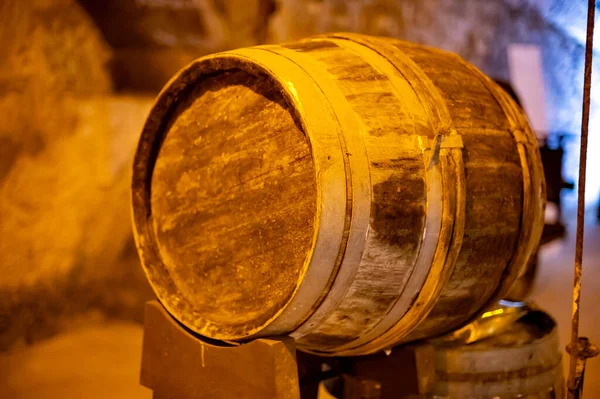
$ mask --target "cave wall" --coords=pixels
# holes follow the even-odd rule
[[[0,349],[13,348],[53,334],[78,318],[120,317],[141,319],[142,300],[152,297],[137,262],[130,225],[128,198],[131,156],[141,126],[153,97],[115,95],[111,76],[106,65],[111,55],[111,50],[91,19],[75,2],[68,0],[7,0],[0,3],[0,159]]]

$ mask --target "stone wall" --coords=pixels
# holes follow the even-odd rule
[[[114,96],[112,80],[107,65],[111,52],[92,21],[77,4],[69,0],[10,0],[0,2],[0,160],[0,299],[0,349],[10,348],[54,333],[79,317],[123,317],[140,319],[143,300],[152,296],[138,265],[131,234],[128,199],[131,157],[139,131],[151,104],[152,97]]]

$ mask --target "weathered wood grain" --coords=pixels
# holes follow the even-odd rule
[[[284,305],[293,291],[311,244],[316,203],[315,172],[307,139],[287,111],[279,93],[260,79],[245,72],[238,71],[218,74],[201,82],[179,104],[169,125],[156,162],[152,179],[152,212],[158,247],[162,258],[181,295],[206,318],[229,328],[263,323]]]
[[[425,220],[425,168],[420,151],[413,147],[404,147],[397,137],[414,135],[420,127],[422,135],[427,135],[425,123],[416,127],[413,122],[414,117],[406,101],[400,97],[386,75],[358,54],[330,40],[315,40],[284,46],[302,54],[296,58],[306,63],[313,62],[333,79],[362,127],[361,131],[369,163],[370,183],[372,187],[370,231],[367,235],[367,240],[360,265],[344,297],[326,319],[309,334],[299,339],[300,343],[322,347],[332,347],[352,341],[363,332],[373,328],[385,315],[401,294],[411,273],[422,239],[421,234]],[[332,103],[334,110],[340,104]]]
[[[532,198],[543,191],[539,159],[520,141],[533,139],[515,104],[502,96],[479,72],[453,54],[396,40],[348,34],[334,34],[289,44],[238,50],[197,60],[162,92],[138,150],[138,179],[134,181],[134,214],[139,248],[151,283],[174,306],[166,307],[191,328],[207,336],[240,339],[271,334],[291,334],[302,350],[348,355],[370,353],[403,342],[438,335],[461,324],[505,290],[502,279],[510,281],[534,249],[541,218],[524,214],[541,215],[543,202]],[[231,69],[233,59],[245,70]],[[143,177],[153,169],[151,183]],[[310,290],[318,285],[321,295]],[[150,219],[143,213],[150,207]]]

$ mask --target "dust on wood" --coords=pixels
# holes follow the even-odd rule
[[[151,199],[154,227],[161,256],[182,298],[191,304],[198,317],[231,328],[262,324],[284,306],[294,290],[311,245],[316,207],[315,173],[308,141],[289,113],[280,93],[263,79],[238,70],[218,74],[199,83],[178,107],[169,127],[154,168]]]

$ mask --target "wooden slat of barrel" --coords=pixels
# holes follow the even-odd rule
[[[427,272],[429,268],[429,264],[425,270],[414,270],[416,266],[423,266],[417,261],[418,257],[414,260],[412,266],[410,263],[406,264],[395,263],[392,269],[396,268],[403,269],[407,276],[411,278],[410,283],[416,281],[415,284],[407,284],[406,277],[401,285],[395,284],[388,279],[385,279],[385,275],[373,276],[380,279],[383,284],[391,284],[396,290],[395,295],[388,309],[382,309],[379,315],[367,306],[369,316],[366,320],[372,319],[376,322],[370,324],[377,327],[371,330],[364,325],[364,321],[358,319],[356,323],[360,329],[362,323],[362,328],[360,331],[360,339],[355,339],[348,345],[336,348],[336,353],[353,354],[353,351],[340,352],[342,348],[347,349],[348,346],[352,347],[352,345],[356,346],[357,342],[373,339],[384,332],[390,326],[389,322],[395,323],[407,309],[401,305],[408,305],[412,302],[419,306],[419,301],[415,302],[416,295],[419,293],[420,284],[422,284],[422,280],[412,278],[413,276],[423,272]],[[417,122],[419,126],[429,126],[432,131],[422,130],[420,138],[431,136],[435,134],[436,129],[446,130],[449,128],[441,122],[437,121],[436,117],[432,117],[433,114],[437,115],[438,110],[434,110],[426,106],[428,104],[420,99],[420,105],[418,100],[416,106],[414,103],[404,104],[397,104],[402,109],[406,109],[411,112],[412,120]],[[412,145],[402,145],[402,137],[393,125],[389,130],[392,139],[387,147],[404,149],[408,148],[414,151],[412,155],[418,159],[421,165],[428,166],[429,161],[420,155],[419,147],[415,147],[414,141]],[[364,63],[369,64],[370,67],[374,69],[386,70],[385,67],[388,63],[384,60],[379,61],[379,58],[376,53],[365,53],[366,48],[353,45],[346,49],[361,55]],[[395,88],[394,96],[398,99],[406,98],[413,92],[411,88],[401,84],[402,79],[390,79],[394,72],[394,66],[390,65],[392,72],[387,67],[387,79],[392,83],[391,87]],[[442,206],[441,199],[429,198],[427,200],[428,207],[427,211],[428,229],[430,228],[429,221],[431,217],[432,209],[436,208],[436,201],[440,201],[438,208]],[[424,314],[421,310],[426,311],[426,306],[419,310],[414,305],[412,310],[416,310],[412,318],[418,320]],[[347,313],[353,314],[357,312],[351,308],[345,311],[342,315],[342,320],[346,326]],[[407,133],[411,131],[410,120],[404,120],[402,125]],[[369,155],[380,156],[379,152],[380,148],[375,147],[370,150]],[[450,249],[449,242],[442,240],[443,235],[440,235],[440,239],[444,244],[440,246],[445,250]],[[390,118],[393,122],[394,114],[383,115],[383,121],[390,123]],[[440,275],[436,279],[433,286],[443,286],[443,280]],[[367,112],[373,108],[373,112],[377,112],[377,107],[370,106],[363,109],[359,109],[358,112]],[[399,158],[392,155],[393,153],[388,150],[384,154],[395,161]],[[341,47],[348,47],[350,40],[338,41]],[[375,242],[375,246],[382,246],[377,241],[377,237],[375,234],[371,242]],[[363,264],[364,269],[368,271],[370,267],[374,267],[365,262]],[[323,342],[332,340],[330,336],[326,336],[322,338]],[[394,198],[397,201],[402,194],[396,192]],[[340,324],[336,319],[331,328],[335,331],[335,325]],[[421,256],[422,248],[417,248],[417,256]],[[427,183],[431,186],[437,184],[434,180]],[[424,120],[419,118],[419,114],[427,116]],[[381,129],[377,129],[375,135],[380,135]],[[443,267],[445,255],[440,258]],[[403,168],[410,170],[410,165],[404,165]],[[406,330],[406,323],[403,323],[402,329]],[[350,290],[348,296],[351,297],[354,293]],[[443,212],[452,212],[449,208]],[[343,63],[343,58],[336,62]],[[383,340],[388,342],[383,345],[389,345],[389,340]],[[359,351],[369,350],[366,348],[362,348]],[[373,282],[366,280],[367,285]],[[417,92],[412,96],[422,94]],[[428,196],[432,189],[430,186]],[[440,214],[438,217],[446,218]],[[403,192],[407,189],[403,186]],[[460,231],[457,227],[454,231]],[[369,147],[369,143],[367,140],[367,147]],[[335,62],[332,59],[329,63]],[[429,167],[429,170],[436,169]],[[446,272],[450,269],[446,267]],[[321,343],[321,347],[326,346]],[[436,296],[435,292],[431,295]],[[426,248],[427,244],[422,246]],[[345,79],[342,83],[346,83]],[[413,80],[410,84],[414,84]],[[359,283],[364,282],[359,280]],[[361,305],[365,305],[363,302]],[[385,325],[387,322],[387,328]],[[345,36],[340,37],[345,38]]]
[[[425,202],[424,165],[419,148],[415,146],[415,141],[409,141],[403,146],[402,136],[415,135],[415,129],[411,121],[416,118],[398,97],[386,76],[372,67],[358,55],[348,51],[332,41],[313,41],[282,46],[293,51],[277,50],[279,54],[305,66],[312,76],[330,73],[344,97],[331,105],[335,111],[345,99],[358,118],[369,161],[370,178],[373,189],[371,201],[371,232],[368,236],[361,263],[344,297],[326,320],[322,321],[312,332],[298,341],[307,345],[334,346],[352,341],[362,332],[367,331],[374,326],[398,298],[412,271],[411,267],[419,249],[425,216]],[[394,263],[394,269],[385,266]],[[317,84],[325,85],[317,79]]]
[[[449,56],[445,53],[408,45],[407,55],[420,51],[427,56],[411,57],[425,64],[423,71],[430,74],[437,73],[432,81],[448,106],[451,119],[459,122],[453,124],[468,142],[467,165],[467,193],[476,201],[470,201],[466,217],[467,223],[463,244],[466,248],[457,262],[465,265],[456,267],[447,289],[443,292],[428,322],[420,327],[423,331],[414,333],[415,338],[432,335],[428,328],[439,331],[440,326],[446,329],[456,326],[484,304],[495,290],[498,280],[511,255],[518,232],[522,186],[518,183],[521,178],[521,170],[515,144],[509,131],[505,116],[493,96],[471,71],[458,62],[450,63],[453,73],[448,73]],[[359,116],[365,118],[366,133],[386,131],[400,134],[413,129],[409,119],[391,112],[385,113],[385,101],[389,98],[399,102],[396,92],[386,97],[381,84],[376,85],[378,73],[364,59],[351,60],[358,57],[339,47],[335,48],[330,45],[316,45],[311,42],[306,44],[308,53],[318,59],[334,76],[341,87],[352,93],[351,85],[356,81],[368,83],[379,96],[377,100],[369,97],[369,90],[366,86],[354,91],[363,94],[347,97]],[[350,330],[345,340],[331,335],[317,336],[321,345],[341,344],[366,331],[379,320],[361,316],[361,309],[371,314],[386,313],[386,308],[378,310],[373,304],[362,302],[359,307],[354,302],[345,308],[342,303],[336,312],[341,317],[331,319],[329,329],[340,335],[339,323],[357,326],[355,331]],[[373,296],[374,282],[380,281],[389,288],[397,287],[388,271],[387,276],[357,276],[355,282],[366,282],[367,296]],[[375,219],[388,221],[401,231],[403,223],[380,216]],[[395,209],[402,209],[403,199],[398,195],[393,199]],[[412,237],[397,237],[396,241],[410,246]],[[423,228],[405,215],[401,215],[408,225]],[[398,169],[408,172],[412,169],[410,165],[398,163]],[[489,151],[491,142],[501,146],[498,152]],[[415,187],[404,175],[403,187]],[[404,255],[415,253],[405,248],[399,248]],[[412,158],[422,167],[423,163],[416,154]],[[370,67],[374,79],[365,79]],[[436,69],[427,65],[441,66],[443,60],[445,68]],[[403,104],[398,103],[391,107],[401,110]],[[287,47],[302,49],[302,43]],[[486,162],[477,163],[478,158],[487,157]],[[412,204],[418,204],[415,198],[408,198]],[[346,77],[355,73],[360,79]],[[487,263],[481,263],[482,252]],[[380,200],[373,198],[376,207]],[[379,77],[385,82],[389,77]],[[366,265],[361,269],[371,271]],[[323,324],[318,330],[322,330],[327,326]],[[418,249],[419,242],[412,244]],[[370,114],[379,115],[369,119]],[[398,296],[391,296],[392,302]],[[382,300],[387,297],[380,293]]]
[[[466,204],[465,229],[461,251],[446,289],[441,293],[436,305],[424,323],[410,336],[415,339],[431,335],[434,330],[452,328],[465,321],[475,310],[480,308],[492,295],[514,249],[519,230],[522,198],[522,173],[515,142],[510,133],[504,113],[490,92],[471,71],[453,57],[438,51],[400,43],[398,47],[418,65],[432,81],[441,94],[448,109],[454,126],[463,137],[467,200]]]
[[[543,190],[539,161],[519,140],[532,136],[514,104],[503,99],[479,72],[452,54],[395,40],[337,33],[286,45],[235,51],[198,60],[170,83],[160,96],[142,136],[134,170],[133,197],[138,244],[149,279],[168,310],[195,331],[217,339],[241,339],[256,336],[290,333],[304,350],[350,355],[372,352],[402,342],[432,336],[458,326],[505,289],[499,280],[512,278],[534,248],[542,203],[530,198]],[[238,174],[252,173],[268,171],[257,180],[259,187],[242,185]],[[189,191],[181,191],[177,200],[166,196],[184,175]],[[235,195],[210,190],[217,186],[235,187]],[[178,228],[169,221],[176,215],[182,219]],[[302,166],[289,166],[292,159],[302,160]],[[263,248],[278,248],[265,258]],[[270,234],[261,235],[261,220]],[[209,223],[206,215],[220,215]],[[528,208],[536,217],[522,215]]]
[[[454,56],[433,49],[429,49],[394,40],[388,40],[417,62],[426,62],[422,70],[431,75],[438,75],[432,79],[438,90],[445,96],[444,103],[449,105],[452,118],[460,123],[453,123],[465,141],[465,154],[467,182],[467,222],[461,255],[448,284],[439,297],[433,311],[421,325],[404,340],[412,340],[429,336],[442,327],[448,329],[467,319],[473,308],[480,307],[494,291],[503,271],[497,265],[504,264],[511,258],[519,225],[520,200],[518,196],[522,179],[519,159],[514,140],[509,129],[504,130],[508,125],[505,115],[489,89],[478,81],[479,77],[467,68],[459,68],[464,62],[452,63]],[[480,105],[472,101],[481,97],[483,108],[480,115],[495,114],[482,118],[460,115],[461,107],[467,106],[462,112],[471,112]],[[374,43],[379,52],[393,59],[393,54],[384,50],[382,44]],[[439,66],[447,63],[454,67],[451,72]],[[421,59],[414,56],[414,52],[422,54]],[[512,209],[518,209],[517,214],[511,214]],[[508,241],[502,238],[502,234],[506,234]],[[427,62],[435,66],[427,68]],[[455,86],[458,81],[462,87]],[[532,169],[539,166],[531,164]],[[437,56],[437,68],[434,63]],[[525,124],[522,129],[529,129]],[[481,158],[476,160],[480,152]],[[495,108],[494,112],[488,111]]]

